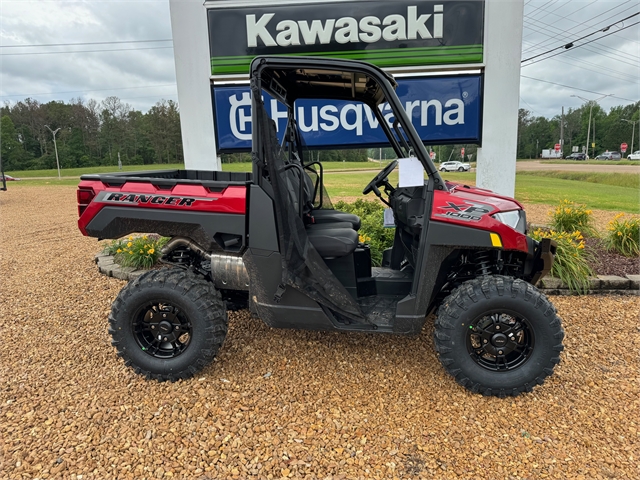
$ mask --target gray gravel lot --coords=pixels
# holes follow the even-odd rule
[[[0,328],[3,348],[0,364],[0,478],[19,479],[44,478],[97,479],[120,478],[302,478],[627,479],[640,479],[640,379],[638,354],[640,347],[639,299],[635,297],[553,297],[566,328],[565,352],[555,374],[530,394],[503,400],[470,394],[444,373],[433,350],[431,323],[415,338],[273,330],[244,312],[231,314],[230,330],[218,359],[195,379],[173,383],[148,382],[132,373],[116,355],[106,329],[110,304],[125,283],[99,275],[92,256],[100,249],[95,239],[83,238],[76,227],[75,187],[33,187],[13,185],[9,192],[0,192]]]

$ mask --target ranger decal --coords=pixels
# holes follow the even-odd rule
[[[208,202],[218,200],[217,198],[190,197],[166,195],[147,194],[127,192],[108,192],[104,191],[99,193],[95,201],[102,203],[131,204],[143,205],[143,204],[179,206],[184,207],[191,207],[197,201],[204,201]]]

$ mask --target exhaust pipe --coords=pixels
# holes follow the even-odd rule
[[[177,247],[186,247],[211,263],[211,275],[215,287],[219,289],[238,290],[243,290],[245,291],[249,289],[249,278],[241,256],[210,254],[195,243],[189,239],[182,237],[174,237],[160,250],[163,256],[169,253]]]

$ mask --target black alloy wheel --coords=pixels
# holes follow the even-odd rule
[[[188,347],[193,333],[191,324],[185,313],[171,304],[155,301],[142,306],[132,322],[133,334],[142,351],[153,357],[162,359],[173,358],[183,353]]]
[[[523,364],[532,354],[535,344],[534,334],[527,320],[513,312],[495,312],[478,318],[471,322],[467,335],[466,344],[468,353],[476,363],[487,370],[496,371],[502,371],[516,368]]]

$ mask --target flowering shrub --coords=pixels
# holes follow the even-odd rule
[[[395,233],[395,228],[384,228],[383,223],[384,207],[380,202],[358,199],[355,203],[349,204],[341,200],[335,204],[335,209],[354,214],[359,216],[361,220],[361,227],[358,233],[360,242],[369,244],[372,262],[372,266],[380,266],[382,262],[382,254],[385,249],[392,247]]]
[[[550,212],[552,229],[559,232],[570,232],[579,231],[590,236],[596,236],[596,232],[592,224],[592,211],[585,208],[585,205],[575,203],[565,199],[558,206],[555,210]]]
[[[555,258],[551,272],[552,276],[560,279],[571,291],[582,294],[586,294],[589,287],[589,283],[588,278],[594,274],[589,265],[589,254],[585,252],[585,245],[583,235],[578,231],[570,232],[558,232],[554,230],[547,231],[542,229],[537,229],[531,233],[531,237],[539,241],[543,238],[551,238],[557,242],[557,249]]]
[[[634,217],[627,219],[622,219],[625,215],[623,212],[615,216],[609,223],[608,228],[608,233],[605,242],[607,249],[615,251],[625,256],[632,257],[640,256],[640,248],[639,244],[640,230],[640,218]]]
[[[157,261],[160,255],[160,251],[168,239],[164,237],[142,235],[138,237],[129,236],[129,237],[111,242],[105,247],[104,252],[113,255],[116,263],[126,267],[133,267],[137,269],[147,269],[153,266]]]

